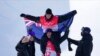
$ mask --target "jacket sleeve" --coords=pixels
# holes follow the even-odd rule
[[[69,42],[74,43],[72,44],[78,45],[79,43],[79,41],[74,40],[70,38],[67,38]]]
[[[58,15],[59,18],[58,23],[61,23],[67,20],[68,19],[70,19],[74,17],[74,15],[78,12],[75,10],[72,11],[63,15]]]
[[[44,46],[46,45],[40,44],[41,48],[42,55],[43,54],[45,54],[45,47]]]
[[[45,54],[46,44],[45,46],[45,41],[46,40],[42,39],[41,38],[40,47],[42,54]]]
[[[15,48],[17,52],[18,50],[18,52],[22,51],[21,40],[16,46]]]
[[[60,44],[68,38],[69,30],[67,28],[65,31],[65,34],[61,37],[59,41],[60,41]]]
[[[40,18],[41,17],[38,17],[30,15],[25,14],[21,14],[20,16],[28,19],[36,22],[39,22]]]
[[[60,44],[67,39],[68,36],[64,35],[64,36],[60,38],[59,43]]]
[[[15,47],[18,52],[24,51],[24,46],[27,44],[22,44],[21,41],[15,46],[17,47]]]
[[[40,44],[40,42],[41,40],[34,36],[35,42],[39,44]]]
[[[45,53],[47,42],[47,38],[46,33],[44,33],[40,41],[42,41],[40,43],[40,47],[42,54],[46,54]]]

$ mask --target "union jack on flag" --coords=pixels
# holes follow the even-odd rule
[[[34,24],[38,27],[41,27],[41,24],[37,23],[26,18],[24,18],[25,24],[27,27],[32,26],[30,25]]]

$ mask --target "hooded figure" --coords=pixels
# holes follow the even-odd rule
[[[93,41],[91,34],[90,35],[91,29],[88,27],[83,27],[82,30],[81,34],[82,38],[80,41],[72,40],[74,39],[68,38],[68,40],[69,42],[74,44],[78,46],[76,50],[76,52],[75,56],[91,56],[92,48],[93,50],[93,46],[92,39]]]
[[[34,41],[33,37],[27,36],[23,36],[23,37],[20,41],[16,46],[17,54],[17,56],[35,56],[35,50]],[[28,38],[29,37],[31,38]]]
[[[51,29],[54,31],[57,30],[58,26],[58,23],[61,23],[69,19],[73,18],[76,13],[77,13],[76,10],[74,10],[70,12],[63,15],[53,15],[52,11],[49,7],[46,11],[44,16],[33,16],[25,14],[22,13],[20,16],[28,19],[33,21],[38,22],[41,24],[44,31],[44,32],[48,29],[50,28]]]

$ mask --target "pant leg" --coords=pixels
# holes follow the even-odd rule
[[[61,53],[57,53],[57,56],[60,56]]]

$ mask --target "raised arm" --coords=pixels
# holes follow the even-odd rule
[[[23,13],[19,16],[22,17],[27,18],[27,19],[37,22],[40,20],[40,17],[38,17],[30,15],[24,14]]]
[[[74,17],[74,15],[78,12],[75,10],[72,11],[67,13],[63,15],[59,15],[58,17],[59,17],[58,23],[60,23],[66,21],[68,19],[70,19]]]
[[[36,37],[34,37],[36,43],[40,44],[40,42],[41,40]]]
[[[61,36],[59,41],[61,42],[59,42],[60,44],[68,38],[69,30],[67,29],[66,28],[65,33],[62,37]]]

